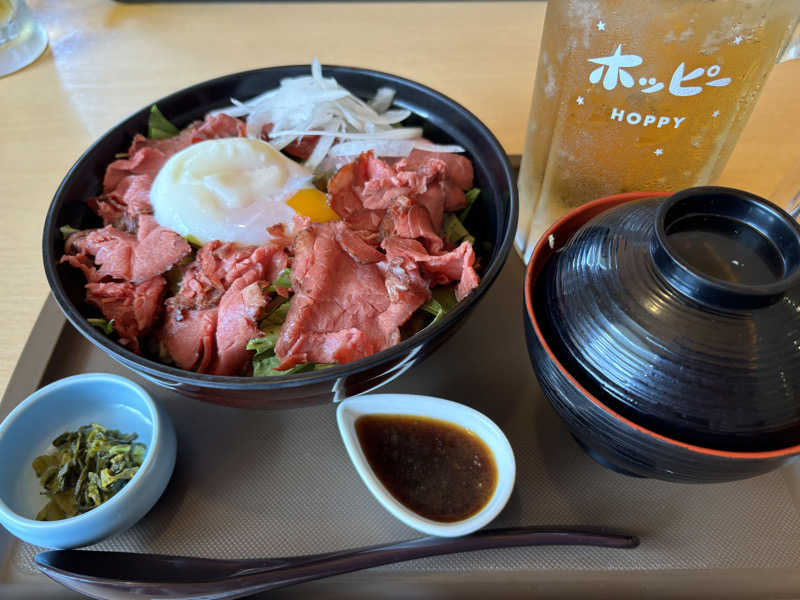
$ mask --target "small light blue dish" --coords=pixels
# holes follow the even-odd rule
[[[132,526],[150,510],[162,494],[172,474],[176,456],[176,434],[170,418],[142,387],[121,376],[98,373],[77,375],[59,380],[40,389],[20,403],[0,424],[0,523],[15,536],[29,543],[46,548],[66,549],[89,545]],[[51,441],[62,433],[93,422],[126,433],[138,433],[137,441],[146,444],[145,458],[137,473],[119,492],[100,506],[80,515],[58,521],[43,522],[35,520],[36,513],[47,503],[46,496],[40,494],[42,487],[32,467],[32,461],[38,456],[52,451]]]

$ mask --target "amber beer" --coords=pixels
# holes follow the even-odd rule
[[[680,189],[712,182],[724,165],[752,109],[764,81],[797,24],[800,0],[549,0],[519,180],[520,217],[515,246],[526,262],[543,231],[572,208],[597,197],[628,191]]]

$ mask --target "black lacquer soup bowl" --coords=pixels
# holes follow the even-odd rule
[[[464,149],[475,170],[475,186],[482,189],[466,224],[483,248],[480,286],[441,320],[397,345],[367,358],[319,371],[280,377],[255,378],[206,375],[182,370],[132,353],[87,323],[86,318],[100,315],[84,301],[84,280],[81,272],[58,262],[63,252],[63,238],[58,228],[66,224],[84,229],[103,225],[86,204],[86,199],[100,193],[104,171],[117,153],[126,151],[133,136],[147,130],[149,106],[141,109],[105,134],[84,153],[65,177],[50,206],[43,234],[44,267],[53,295],[68,319],[86,338],[116,360],[150,380],[194,398],[232,406],[252,408],[280,408],[317,404],[367,391],[384,384],[425,358],[455,331],[496,278],[510,250],[517,219],[516,182],[506,154],[493,134],[471,113],[451,99],[423,85],[393,75],[356,68],[323,65],[323,76],[332,77],[357,96],[370,99],[381,86],[396,90],[395,105],[412,112],[406,124],[422,127],[425,136],[435,142],[460,144]],[[247,99],[278,86],[281,79],[309,74],[308,64],[254,70],[226,76],[184,89],[155,102],[180,128],[204,116],[208,111],[230,105],[230,98]]]
[[[630,474],[683,482],[709,482],[739,479],[770,471],[800,452],[800,227],[781,209],[754,195],[726,188],[705,187],[686,190],[673,195],[647,193],[625,194],[596,200],[572,211],[547,232],[532,255],[525,282],[525,332],[532,363],[547,398],[585,449],[601,463]]]

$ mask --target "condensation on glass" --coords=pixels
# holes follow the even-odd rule
[[[549,0],[519,181],[520,216],[515,245],[526,263],[544,230],[575,206],[605,195],[634,191],[669,191],[710,183],[722,169],[754,105],[764,81],[792,35],[800,14],[799,0],[650,0]]]

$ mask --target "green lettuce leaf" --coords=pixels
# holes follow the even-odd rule
[[[259,358],[258,355],[253,359],[254,371],[253,375],[257,377],[274,376],[280,376],[306,372],[312,371],[316,369],[316,363],[303,363],[286,370],[277,370],[276,368],[280,363],[280,359],[275,355]]]
[[[455,288],[452,286],[443,286],[432,288],[432,298],[420,308],[424,311],[430,314],[434,317],[429,325],[434,324],[457,305],[457,301],[455,297]]]
[[[281,327],[277,326],[264,336],[252,339],[247,345],[247,349],[257,351],[253,358],[253,376],[257,377],[280,376],[306,372],[317,370],[328,367],[333,365],[322,363],[308,363],[300,364],[286,370],[276,370],[281,361],[274,353],[274,347]]]
[[[469,214],[471,209],[480,193],[480,188],[473,188],[465,193],[466,205],[458,214],[452,213],[445,214],[443,225],[443,230],[446,237],[454,244],[459,244],[465,240],[474,245],[475,239],[464,226],[464,222]]]
[[[281,326],[285,320],[290,307],[290,302],[288,298],[279,297],[272,302],[267,314],[262,320],[259,327],[264,331],[273,326]]]
[[[443,225],[443,229],[446,237],[454,244],[459,244],[465,240],[470,242],[471,244],[475,242],[475,239],[464,226],[458,216],[454,213],[448,213],[445,217]]]
[[[481,190],[478,188],[473,188],[465,193],[466,204],[465,206],[458,215],[458,217],[462,223],[465,221],[472,207],[480,193]]]
[[[163,275],[167,282],[167,288],[170,296],[174,296],[179,292],[183,277],[187,266],[195,259],[194,252],[191,252],[170,269],[163,274]]]
[[[247,350],[252,350],[256,351],[256,355],[263,355],[274,354],[274,347],[278,337],[280,329],[280,326],[273,326],[266,330],[264,336],[257,337],[250,340],[247,345]]]
[[[148,138],[153,139],[165,139],[173,137],[179,133],[179,129],[174,125],[163,115],[155,104],[151,106],[148,124]]]
[[[265,289],[265,292],[270,293],[274,293],[278,287],[283,288],[291,288],[291,270],[288,268],[284,268],[273,283]]]
[[[65,240],[73,233],[80,231],[80,230],[72,227],[68,225],[64,225],[59,228],[60,231],[62,235]]]
[[[290,304],[287,298],[282,301],[261,321],[260,328],[264,335],[250,340],[247,345],[247,349],[255,351],[253,359],[253,376],[258,377],[280,376],[317,370],[328,367],[333,365],[322,363],[305,363],[286,370],[276,370],[281,361],[275,354],[274,348],[280,333],[281,326],[285,320]]]
[[[87,322],[91,325],[98,328],[102,331],[107,335],[109,335],[114,332],[114,319],[108,320],[100,318],[88,318]]]
[[[179,291],[183,275],[183,269],[179,267],[174,267],[163,274],[163,275],[167,283],[167,287],[169,295],[173,296],[177,294]]]

